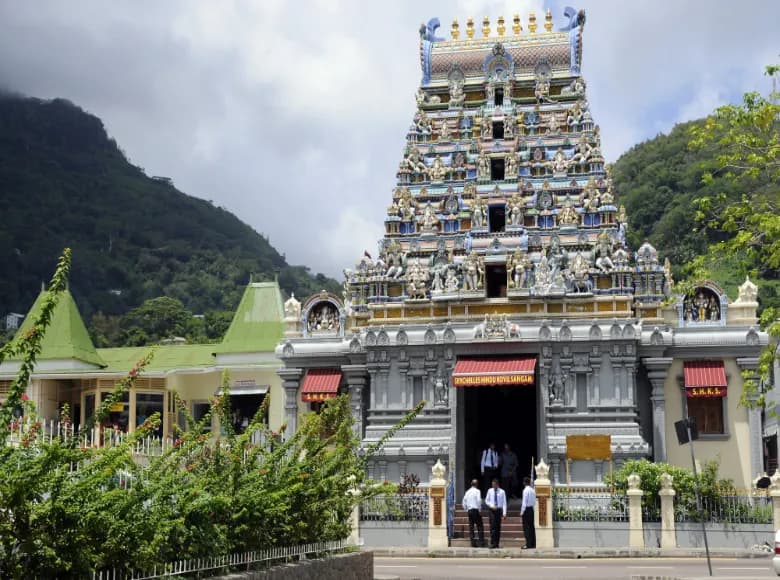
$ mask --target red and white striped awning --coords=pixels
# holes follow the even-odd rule
[[[455,387],[528,385],[534,384],[534,372],[536,364],[536,356],[529,357],[505,358],[460,358],[456,363],[452,376],[452,380]]]
[[[337,369],[310,369],[306,375],[301,390],[301,397],[303,402],[318,402],[337,397],[342,373]]]
[[[690,398],[707,397],[726,397],[728,384],[723,361],[706,361],[684,361],[684,381],[686,392],[686,396]]]

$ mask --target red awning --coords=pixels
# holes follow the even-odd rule
[[[726,397],[728,384],[723,361],[686,361],[684,364],[684,381],[686,389],[686,396],[690,398],[705,397]]]
[[[534,383],[534,371],[536,363],[536,357],[523,357],[519,358],[462,358],[457,361],[452,377],[453,385],[457,387],[482,386],[530,385]]]
[[[310,369],[307,373],[303,383],[301,391],[302,401],[307,402],[316,402],[337,397],[342,372],[336,369]]]

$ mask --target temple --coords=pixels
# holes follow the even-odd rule
[[[593,117],[582,72],[585,12],[566,9],[564,25],[555,30],[549,10],[541,27],[532,13],[524,24],[516,15],[510,25],[499,17],[494,34],[487,16],[478,32],[470,18],[463,30],[453,21],[450,40],[438,36],[438,18],[420,28],[419,55],[422,72],[412,121],[406,134],[378,253],[365,252],[353,269],[345,270],[343,297],[322,293],[301,304],[293,300],[286,303],[286,339],[278,346],[288,422],[294,425],[300,401],[348,392],[363,445],[370,445],[422,399],[425,409],[370,464],[371,477],[393,480],[410,471],[425,477],[438,457],[450,466],[458,490],[477,472],[480,450],[490,442],[511,444],[525,473],[541,457],[551,465],[554,483],[599,484],[605,473],[629,459],[645,457],[689,465],[688,450],[677,443],[673,424],[686,413],[697,418],[704,458],[739,457],[722,463],[722,472],[744,485],[762,469],[760,412],[738,406],[745,373],[753,372],[767,336],[756,329],[755,287],[747,280],[733,305],[719,286],[705,280],[687,297],[675,295],[670,266],[647,241],[633,249],[626,244],[627,217],[602,155],[599,126]],[[602,443],[588,451],[587,435]]]

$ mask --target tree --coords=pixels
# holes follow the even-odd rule
[[[766,74],[773,80],[773,89],[768,98],[754,92],[745,93],[741,105],[728,105],[720,107],[702,125],[692,127],[690,145],[692,149],[714,150],[718,167],[712,172],[705,172],[702,177],[703,183],[712,183],[718,176],[740,188],[743,194],[736,200],[722,192],[714,196],[703,196],[696,200],[698,222],[705,228],[721,236],[720,242],[710,245],[707,253],[696,260],[695,266],[699,274],[704,273],[720,260],[739,260],[747,271],[762,282],[777,282],[780,277],[780,168],[780,107],[775,83],[780,69],[780,64],[766,67]],[[764,308],[762,315],[762,324],[775,339],[780,338],[780,323],[776,322],[779,312],[776,307]],[[776,352],[772,344],[762,353],[759,371],[764,379],[768,378]],[[748,391],[756,391],[758,386],[752,383],[746,387]],[[763,396],[759,396],[759,403],[763,405]]]
[[[212,401],[211,410],[197,423],[182,400],[175,398],[189,429],[177,432],[175,444],[139,462],[137,452],[150,446],[140,444],[160,425],[159,413],[151,414],[135,431],[105,447],[84,445],[91,430],[134,385],[154,356],[154,348],[137,362],[78,431],[71,429],[68,407],[61,409],[61,430],[41,435],[45,426],[36,415],[34,405],[23,397],[53,311],[66,285],[71,252],[65,251],[50,285],[49,292],[31,330],[0,349],[0,362],[10,356],[22,357],[20,369],[0,410],[0,578],[89,578],[102,568],[120,572],[164,569],[176,560],[222,556],[268,548],[345,539],[349,531],[349,515],[359,500],[389,490],[367,479],[367,462],[424,407],[425,400],[361,454],[355,452],[360,440],[354,430],[348,394],[326,402],[320,413],[305,414],[297,431],[286,438],[267,428],[268,396],[244,432],[238,435],[232,426],[228,375],[223,376],[222,394]],[[178,312],[184,308],[159,300],[149,312]],[[223,429],[207,435],[204,428],[215,415]],[[24,408],[24,416],[10,429],[14,409]],[[170,317],[177,324],[182,321],[179,315]]]
[[[163,339],[184,336],[192,318],[192,313],[188,311],[180,300],[163,296],[147,300],[138,307],[133,309],[124,316],[121,323],[125,346],[140,346],[156,343]]]

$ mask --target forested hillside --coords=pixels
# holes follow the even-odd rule
[[[722,196],[724,208],[737,203],[743,194],[744,182],[738,182],[719,171],[718,148],[694,148],[690,146],[693,136],[692,128],[703,126],[703,119],[676,125],[669,134],[663,134],[633,147],[619,158],[612,168],[615,187],[629,215],[629,243],[636,249],[645,237],[655,246],[663,257],[670,257],[677,280],[694,274],[692,267],[698,257],[706,256],[707,273],[725,287],[732,299],[736,297],[736,289],[748,273],[759,280],[761,307],[780,305],[780,295],[778,285],[779,272],[763,261],[747,255],[729,259],[723,256],[708,256],[708,248],[713,244],[733,238],[734,234],[707,227],[702,215],[697,215],[697,200]],[[772,180],[761,176],[750,184],[751,191],[761,191],[780,200],[780,186]],[[710,180],[702,179],[708,172],[715,176]]]
[[[230,212],[178,191],[168,180],[150,178],[141,169],[129,163],[115,141],[107,136],[101,120],[64,100],[47,101],[0,94],[0,288],[0,313],[27,311],[65,246],[73,248],[73,266],[69,285],[87,322],[96,312],[120,316],[149,299],[162,296],[178,299],[193,313],[233,311],[251,274],[256,281],[278,277],[282,289],[302,297],[325,288],[337,291],[339,283],[320,274],[312,275],[305,267],[288,265],[284,257],[263,237]]]

